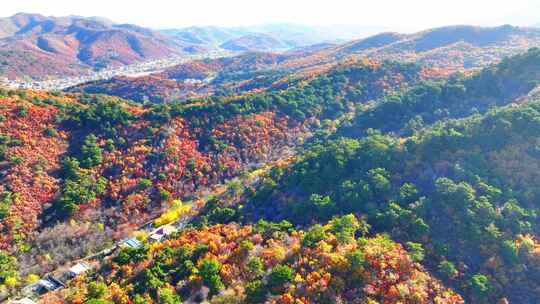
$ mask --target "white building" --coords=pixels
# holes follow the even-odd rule
[[[81,274],[86,272],[91,269],[91,266],[83,262],[81,263],[79,263],[73,266],[68,270],[66,274],[71,277],[75,277]]]

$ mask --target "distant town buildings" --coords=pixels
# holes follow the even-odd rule
[[[129,76],[133,77],[152,73],[191,61],[207,58],[214,58],[230,56],[232,54],[221,51],[213,51],[203,54],[178,56],[149,61],[145,62],[141,62],[116,68],[110,68],[97,71],[87,75],[57,79],[38,81],[34,81],[12,80],[4,77],[0,77],[0,87],[12,89],[25,89],[50,91],[61,90],[87,82],[102,80],[120,76]]]

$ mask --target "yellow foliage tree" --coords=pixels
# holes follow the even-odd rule
[[[185,204],[184,204],[179,200],[175,200],[172,204],[171,208],[155,220],[154,223],[156,226],[160,226],[164,225],[169,224],[178,220],[183,216],[188,213],[191,209],[191,205]]]

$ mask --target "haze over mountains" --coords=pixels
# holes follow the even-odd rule
[[[281,44],[290,47],[298,47],[330,42],[337,43],[360,38],[380,32],[384,31],[385,27],[371,27],[347,25],[319,26],[308,26],[296,24],[284,23],[258,25],[247,27],[218,27],[214,26],[198,27],[191,27],[180,29],[161,30],[162,33],[174,36],[178,39],[187,43],[220,45],[232,40],[242,39],[243,37],[271,36],[278,40],[277,47]]]

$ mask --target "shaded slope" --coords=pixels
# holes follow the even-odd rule
[[[429,125],[439,120],[466,116],[478,112],[484,112],[491,107],[509,104],[519,96],[526,95],[540,83],[540,49],[532,49],[526,53],[503,60],[500,64],[489,67],[472,76],[466,77],[456,76],[445,82],[431,82],[423,84],[401,93],[381,100],[370,108],[357,113],[354,124],[349,131],[353,134],[360,134],[370,128],[374,128],[386,132],[405,133],[420,129],[424,125]]]
[[[388,232],[401,242],[421,242],[426,250],[426,262],[429,268],[466,295],[467,300],[476,303],[488,303],[507,297],[511,302],[532,303],[539,301],[534,291],[539,286],[536,276],[539,247],[537,219],[538,209],[536,202],[540,194],[537,188],[540,159],[534,149],[540,138],[540,102],[534,102],[528,105],[492,111],[485,115],[441,124],[406,140],[372,133],[359,140],[345,139],[317,144],[305,152],[298,162],[284,170],[278,170],[261,184],[236,212],[236,216],[249,220],[261,218],[276,221],[285,219],[298,223],[311,223],[330,218],[334,215],[352,212],[363,215],[376,232]]]

